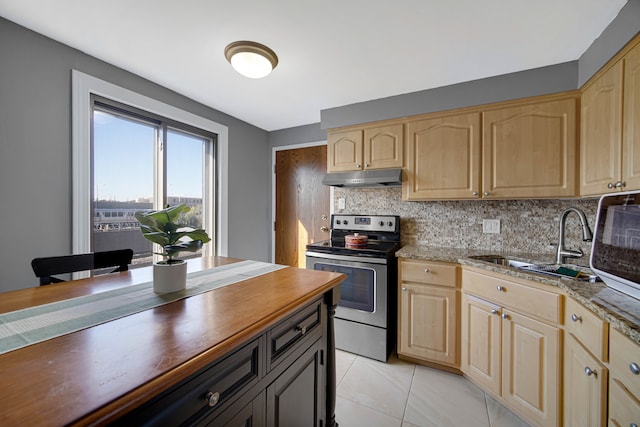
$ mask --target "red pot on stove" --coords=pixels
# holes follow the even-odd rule
[[[345,235],[345,247],[350,248],[362,248],[366,247],[368,239],[368,235],[360,235],[359,233],[355,233],[352,235]]]

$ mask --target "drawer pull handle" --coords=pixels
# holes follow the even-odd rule
[[[592,376],[597,377],[597,371],[590,369],[592,368],[586,367],[585,370],[585,374],[588,376]]]
[[[298,325],[296,328],[296,330],[300,331],[302,336],[303,335],[306,333],[306,326]]]
[[[498,290],[496,291],[503,291],[504,289],[504,287],[500,285],[498,285],[496,289]]]
[[[575,314],[572,314],[571,318],[573,322],[582,322],[582,317]]]
[[[211,407],[215,406],[218,403],[220,395],[219,392],[208,392],[206,396],[206,400],[208,401],[208,406]]]
[[[499,312],[497,309],[492,309],[491,311],[491,315],[492,314],[496,315],[500,313]]]
[[[406,292],[408,290],[406,289],[408,288],[404,287],[403,286],[402,291]]]
[[[509,318],[508,314],[504,313],[503,312],[501,316],[503,319],[507,319]]]
[[[630,427],[638,427],[638,425],[634,423],[632,423],[631,422]]]
[[[629,367],[631,372],[635,375],[639,375],[640,373],[640,367],[637,363],[633,362],[632,362]]]
[[[426,273],[430,273],[430,269],[429,268],[425,268],[424,271]]]

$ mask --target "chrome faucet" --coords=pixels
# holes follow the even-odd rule
[[[586,216],[582,210],[574,207],[570,207],[563,212],[561,216],[560,223],[559,239],[556,257],[556,264],[564,264],[568,257],[577,258],[582,257],[584,254],[580,248],[577,250],[570,250],[565,248],[565,236],[566,218],[571,212],[575,212],[579,217],[581,223],[583,235],[583,241],[590,242],[593,237],[591,229],[590,230]]]

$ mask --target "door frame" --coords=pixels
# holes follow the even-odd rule
[[[271,262],[275,264],[275,244],[276,240],[275,233],[276,209],[276,175],[275,171],[276,165],[276,155],[278,151],[306,148],[324,145],[327,146],[327,140],[319,141],[304,143],[281,146],[272,147],[271,184],[272,182],[271,199],[272,204],[271,221]],[[330,215],[334,213],[334,206],[333,202],[334,196],[334,188],[330,186],[330,198],[329,202],[330,208]]]

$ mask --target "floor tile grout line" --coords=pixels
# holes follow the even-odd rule
[[[347,400],[352,403],[354,404],[370,410],[374,411],[387,417],[391,418],[395,420],[399,420],[402,425],[403,419],[399,419],[392,415],[388,413],[379,410],[374,407],[370,406],[343,396],[342,396],[337,395],[342,399]]]
[[[490,413],[489,408],[489,404],[487,394],[483,391],[484,400],[485,404],[485,408],[487,416],[489,427],[492,427],[492,422]]]
[[[411,379],[411,382],[407,393],[401,422],[404,423],[406,415],[409,402],[409,400],[413,386],[414,381],[416,373],[416,364],[413,364],[413,371]]]

